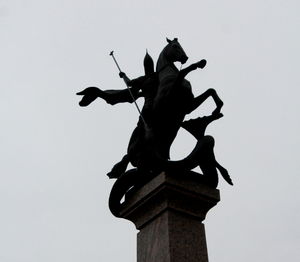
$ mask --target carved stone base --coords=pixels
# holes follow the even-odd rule
[[[204,225],[201,223],[205,218],[207,213],[220,199],[219,191],[199,183],[198,175],[176,176],[171,174],[167,174],[163,172],[134,193],[127,196],[122,208],[121,216],[133,222],[140,231],[137,236],[137,262],[207,262],[208,258]]]

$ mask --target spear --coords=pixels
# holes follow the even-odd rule
[[[137,103],[136,104],[136,100],[133,95],[127,83],[124,78],[123,78],[126,84],[126,86],[135,105],[141,118],[147,128],[146,120],[145,122],[145,120],[142,115],[139,107]],[[120,73],[122,72],[122,71],[114,55],[114,51],[111,51],[110,53],[110,57],[111,55]]]

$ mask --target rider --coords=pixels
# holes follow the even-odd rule
[[[151,141],[152,131],[152,108],[155,95],[157,91],[158,84],[158,80],[157,76],[154,71],[154,65],[153,61],[151,57],[147,52],[144,59],[144,65],[145,75],[132,80],[127,77],[125,73],[121,72],[120,77],[124,79],[126,85],[135,91],[138,90],[134,99],[136,99],[140,97],[144,97],[145,101],[136,127],[133,132],[129,142],[127,153],[122,159],[121,161],[117,163],[107,175],[111,178],[117,178],[126,171],[129,161],[133,166],[140,167],[145,166],[150,161],[149,157],[149,141]]]

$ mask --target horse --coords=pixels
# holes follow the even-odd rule
[[[216,161],[213,150],[214,146],[214,141],[213,137],[204,135],[207,126],[213,121],[222,117],[221,110],[223,103],[214,89],[208,89],[202,94],[196,97],[193,96],[191,85],[185,78],[188,73],[199,68],[203,69],[206,65],[206,61],[202,60],[189,66],[182,70],[178,70],[174,63],[180,61],[183,65],[189,59],[177,39],[173,40],[166,39],[168,43],[162,51],[159,56],[156,67],[156,72],[158,79],[158,84],[157,91],[152,104],[151,117],[152,121],[148,136],[143,138],[144,152],[143,156],[139,160],[139,166],[136,165],[137,169],[129,170],[119,177],[113,186],[109,199],[109,206],[111,211],[115,216],[119,216],[120,206],[121,208],[120,200],[129,190],[133,190],[150,179],[156,174],[161,171],[181,172],[185,173],[199,165],[203,173],[201,181],[212,187],[216,188],[218,183],[218,176],[217,169],[220,171],[223,177],[232,186],[232,182],[226,169],[224,168]],[[197,139],[197,143],[193,151],[185,159],[178,161],[170,161],[169,153],[171,145],[175,138],[180,127],[184,128],[188,131]],[[212,112],[211,116],[183,122],[185,116],[190,113],[203,103],[208,97],[212,97],[216,105],[216,109]]]
[[[190,82],[184,78],[188,73],[199,68],[203,69],[206,64],[206,60],[202,60],[189,66],[184,69],[179,71],[173,62],[181,62],[183,65],[188,59],[187,55],[176,38],[173,40],[166,39],[168,43],[160,54],[157,62],[156,71],[158,75],[159,84],[156,96],[153,105],[153,129],[156,147],[155,149],[158,155],[163,159],[170,159],[169,150],[186,115],[190,113],[203,103],[208,97],[212,97],[216,104],[216,108],[213,113],[214,114],[220,113],[223,103],[214,89],[209,89],[202,94],[196,97],[193,94]]]

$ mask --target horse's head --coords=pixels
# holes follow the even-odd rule
[[[175,37],[174,40],[170,40],[167,38],[168,45],[167,45],[165,50],[165,54],[167,58],[170,62],[181,62],[183,65],[188,59],[188,58],[185,52],[178,41],[177,37],[176,39]]]

